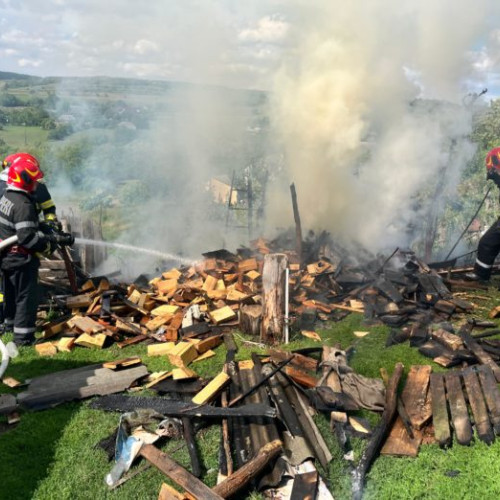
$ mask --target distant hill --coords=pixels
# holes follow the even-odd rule
[[[85,93],[114,93],[127,92],[138,95],[149,95],[160,94],[174,90],[199,90],[218,93],[223,92],[225,96],[232,97],[239,96],[253,104],[261,102],[266,97],[266,92],[257,90],[239,89],[213,85],[194,84],[188,82],[115,77],[102,76],[82,77],[40,77],[31,75],[0,71],[0,81],[8,83],[10,89],[15,88],[31,88],[35,87],[53,91],[57,85],[59,91]]]
[[[0,71],[0,80],[22,80],[39,79],[39,77],[35,77],[30,75],[17,73]]]

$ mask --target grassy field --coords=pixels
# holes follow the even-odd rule
[[[109,491],[103,480],[110,467],[104,452],[94,446],[117,427],[119,415],[89,409],[87,402],[75,402],[37,413],[24,413],[18,426],[0,436],[0,454],[2,465],[1,499],[112,499],[156,499],[164,476],[152,468],[142,472],[115,491]],[[385,457],[377,459],[367,479],[365,498],[376,499],[494,499],[500,494],[500,440],[488,447],[477,439],[469,448],[455,444],[448,450],[442,450],[436,445],[424,445],[416,459]],[[432,364],[436,370],[441,369],[406,344],[384,348],[388,330],[384,327],[365,327],[360,316],[351,315],[343,321],[318,330],[324,343],[331,345],[339,341],[344,348],[354,346],[355,351],[350,363],[356,371],[368,376],[378,376],[381,366],[392,372],[396,362],[403,361],[406,374],[411,364]],[[32,348],[23,348],[19,357],[12,361],[6,374],[22,380],[42,374],[131,355],[140,355],[151,372],[170,368],[167,360],[146,357],[146,346],[139,345],[120,350],[116,346],[103,350],[77,349],[70,353],[59,353],[53,358],[39,358]],[[326,419],[320,415],[316,420],[335,457],[328,470],[323,472],[336,499],[350,499],[350,476]],[[217,461],[220,432],[219,426],[215,425],[201,430],[196,436],[206,473],[202,479],[209,485],[215,484],[217,473]],[[226,354],[222,346],[217,349],[217,356],[198,365],[195,370],[202,376],[212,376],[221,370]],[[163,446],[164,450],[175,450],[171,456],[189,469],[189,457],[182,442],[172,441]],[[300,339],[290,343],[288,349],[317,345],[314,341]],[[248,359],[251,350],[240,343],[238,359]],[[353,445],[358,459],[365,443],[355,439]],[[369,330],[370,334],[360,340],[351,333],[360,329]],[[261,498],[257,493],[248,492],[243,498]],[[493,292],[492,305],[498,300],[498,294]],[[0,392],[13,391],[2,386]],[[132,470],[144,465],[139,462]]]
[[[9,126],[4,126],[2,130],[0,130],[0,139],[2,139],[14,150],[24,150],[32,146],[38,147],[42,144],[46,142],[48,133],[49,132],[39,127]]]

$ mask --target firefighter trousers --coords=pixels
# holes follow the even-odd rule
[[[38,276],[39,260],[33,258],[25,264],[14,269],[3,270],[4,286],[4,305],[5,325],[6,329],[13,329],[14,335],[14,342],[18,345],[26,345],[33,342],[36,328],[36,319],[38,304]]]
[[[490,278],[494,262],[500,251],[500,218],[495,221],[495,222],[480,239],[478,246],[477,256],[474,268],[475,273],[482,279],[487,280]]]

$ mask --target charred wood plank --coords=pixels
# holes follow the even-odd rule
[[[496,435],[500,435],[500,391],[497,384],[491,369],[487,366],[484,365],[477,367],[477,371],[488,409],[493,427]]]
[[[90,404],[90,408],[111,411],[118,411],[122,412],[133,411],[139,408],[145,408],[152,409],[163,415],[175,417],[184,417],[226,418],[243,417],[259,417],[276,418],[276,411],[269,406],[258,404],[250,404],[235,408],[226,408],[216,407],[209,405],[196,405],[189,402],[174,401],[169,399],[154,397],[132,397],[120,395],[112,395],[99,398]]]
[[[123,391],[129,388],[132,383],[148,374],[147,368],[142,366],[116,371],[104,368],[99,364],[70,370],[66,370],[39,377],[32,379],[26,391],[18,395],[19,404],[28,409],[39,410],[51,407],[64,402],[82,399],[93,396],[110,394]]]
[[[401,397],[412,426],[417,429],[421,429],[430,419],[432,415],[431,406],[428,396],[429,381],[432,368],[428,365],[412,365],[410,369],[405,386],[402,392]]]
[[[318,491],[319,474],[318,471],[313,471],[304,473],[300,474],[297,474],[294,479],[290,500],[316,500]]]
[[[179,381],[168,378],[160,381],[154,385],[153,389],[160,394],[176,393],[181,394],[196,394],[204,387],[204,383],[201,379],[184,381]]]
[[[395,286],[389,281],[380,277],[373,285],[385,296],[394,303],[398,304],[403,302],[404,298]]]
[[[490,445],[494,440],[494,433],[488,416],[488,412],[479,380],[476,372],[471,369],[462,371],[462,373],[469,402],[472,412],[477,433],[480,439]]]
[[[460,372],[453,372],[445,375],[445,382],[447,394],[447,398],[449,405],[453,426],[458,443],[462,445],[469,445],[472,440],[473,436],[471,424],[469,418],[468,411],[464,395],[462,391],[462,383],[460,377]]]
[[[397,388],[403,372],[403,364],[397,363],[386,389],[386,402],[380,423],[374,432],[367,447],[363,453],[357,466],[352,473],[352,487],[353,499],[361,500],[365,477],[378,453],[389,430],[396,413],[397,401]]]
[[[438,442],[441,447],[447,447],[451,445],[451,434],[446,397],[444,378],[442,374],[436,373],[432,373],[430,379],[430,386],[432,409],[432,416],[435,436]]]
[[[465,325],[458,334],[462,339],[467,347],[467,348],[471,350],[477,358],[481,364],[489,366],[493,372],[497,383],[500,383],[500,368],[491,357],[473,338],[469,333],[470,329],[469,325]]]

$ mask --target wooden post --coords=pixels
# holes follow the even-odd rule
[[[301,265],[302,265],[302,236],[300,216],[298,208],[297,197],[294,182],[290,186],[291,193],[294,218],[296,229],[296,248],[297,256]]]
[[[262,292],[263,296],[263,311],[261,329],[261,341],[270,344],[281,343],[283,339],[284,314],[285,306],[284,302],[285,292],[284,288],[285,280],[285,271],[288,264],[288,260],[286,254],[269,254],[265,256],[262,276],[263,288]]]

